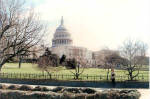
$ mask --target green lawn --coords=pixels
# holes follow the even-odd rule
[[[3,66],[2,71],[2,72],[9,73],[41,73],[41,70],[37,68],[37,65],[36,64],[26,63],[22,63],[21,67],[19,70],[18,65],[17,63],[7,63]]]
[[[39,69],[36,64],[27,63],[23,63],[21,68],[19,70],[18,65],[17,63],[7,63],[3,66],[2,71],[2,72],[9,73],[35,73],[39,74],[37,73],[42,73],[42,70]],[[88,68],[84,69],[84,70],[83,74],[85,75],[89,74],[87,75],[106,75],[107,71],[108,70],[103,69],[93,68]],[[69,70],[65,68],[61,68],[63,69],[57,72],[54,72],[54,74],[71,74],[71,72],[69,71],[73,71],[75,70]],[[123,70],[115,70],[116,75],[124,75],[128,72],[127,71]],[[140,71],[140,75],[144,75],[148,76],[149,72],[147,71]]]
[[[27,76],[23,76],[23,78],[30,78],[29,76],[28,73],[29,74],[35,74],[36,75],[34,75],[29,75],[31,76],[32,76],[31,78],[36,78],[34,77],[37,75],[36,74],[37,74],[41,75],[43,73],[42,70],[40,70],[37,66],[37,64],[25,63],[23,63],[21,68],[19,70],[18,65],[18,63],[6,63],[3,67],[1,72],[4,73],[18,73],[16,76],[16,74],[12,77],[15,78],[20,78],[19,74],[27,74]],[[86,68],[83,73],[80,77],[83,79],[81,80],[96,80],[94,79],[100,80],[102,76],[103,81],[104,80],[106,80],[107,71],[106,69],[90,68]],[[67,80],[71,80],[75,77],[70,75],[73,75],[70,71],[74,72],[74,70],[69,70],[64,67],[59,71],[57,71],[52,73],[52,78],[54,79]],[[116,80],[120,81],[121,80],[126,79],[126,80],[128,79],[127,72],[128,71],[122,70],[115,70],[116,78]],[[148,81],[149,71],[140,71],[140,73],[138,77],[135,79],[139,79],[141,81],[146,80],[144,81]],[[42,79],[46,77],[44,76],[39,76],[41,77],[37,77],[36,79]],[[109,80],[110,78],[110,74],[112,73],[109,73]],[[5,75],[6,78],[9,76]],[[46,72],[43,74],[47,74]],[[48,75],[47,77],[49,78]],[[63,74],[63,78],[62,76]],[[2,77],[4,77],[3,75]],[[88,79],[87,77],[88,75]],[[144,76],[144,80],[143,78]]]

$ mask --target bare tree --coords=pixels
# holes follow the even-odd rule
[[[127,60],[126,63],[125,65],[124,63],[124,69],[128,71],[128,74],[130,78],[130,80],[132,80],[136,77],[138,76],[141,66],[139,65],[142,64],[142,57],[145,56],[146,52],[146,48],[145,44],[141,41],[136,41],[129,39],[130,40],[126,40],[123,44],[123,46],[121,48],[121,53],[123,57]],[[139,56],[140,56],[140,58],[136,58]]]
[[[43,71],[46,71],[50,78],[51,80],[51,74],[55,72],[57,72],[63,69],[57,65],[59,65],[59,58],[56,54],[52,54],[50,50],[48,48],[44,51],[46,52],[41,56],[39,57],[41,58],[39,58],[37,63],[39,68]]]
[[[96,58],[97,63],[96,66],[97,64],[96,68],[103,68],[108,71],[105,73],[107,73],[106,75],[107,81],[109,76],[110,70],[111,69],[117,68],[115,67],[117,66],[121,66],[119,65],[123,63],[122,62],[123,58],[120,56],[119,51],[115,50],[111,50],[107,48],[108,49],[103,49],[95,53],[96,55],[97,53],[95,60]]]
[[[147,60],[147,56],[145,55],[147,55],[148,45],[145,43],[141,41],[139,41],[139,48],[137,56],[136,55],[135,59],[137,62],[137,64],[141,66],[142,69],[143,65],[146,65],[146,62],[145,61]]]
[[[54,64],[52,60],[51,58],[50,60],[50,58],[46,56],[43,56],[39,58],[38,62],[38,66],[41,70],[46,72],[49,76],[50,79],[52,79],[51,75],[56,72],[58,72],[63,69],[60,67],[58,67],[54,66]],[[44,73],[44,72],[43,71],[43,73]]]
[[[41,40],[41,38],[45,32],[45,27],[41,22],[38,16],[35,14],[33,9],[28,9],[24,8],[24,2],[21,0],[0,0],[0,70],[5,63],[14,57],[20,54],[26,54],[29,50],[30,48],[38,44]]]
[[[111,55],[113,53],[117,53],[117,51],[114,51],[107,48],[108,49],[103,49],[99,51],[95,52],[95,56],[96,64],[97,66],[95,67],[103,68],[107,68],[105,65],[105,57]]]
[[[117,67],[116,66],[121,64],[123,59],[119,54],[120,53],[113,52],[105,56],[104,61],[104,65],[106,70],[107,68],[107,79],[108,81],[108,77],[110,69],[115,70],[113,69]]]
[[[70,70],[70,72],[74,75],[75,79],[79,79],[79,77],[84,71],[85,67],[83,67],[87,64],[84,62],[83,63],[83,58],[82,60],[81,58],[82,62],[78,60],[78,61],[74,58],[72,59],[68,59],[66,62],[66,66],[68,67],[72,67],[70,68],[75,70],[74,71]]]
[[[66,65],[72,65],[74,67],[74,71],[70,71],[72,70],[69,71],[75,76],[75,79],[79,79],[79,77],[84,71],[85,67],[87,67],[86,64],[87,66],[87,61],[83,56],[83,50],[76,48],[75,48],[72,50],[73,58],[68,60],[67,62],[71,62],[71,64],[69,63],[70,64],[67,63]]]
[[[25,54],[21,54],[21,52],[17,57],[19,60],[19,66],[17,67],[21,68],[22,59],[23,60],[25,60],[25,62],[29,62],[33,64],[37,63],[37,61],[40,55],[41,56],[45,50],[45,47],[42,45],[36,45],[34,46],[27,50],[29,51]]]
[[[26,53],[27,54],[23,53],[24,54],[19,53],[21,54],[17,55],[18,60],[19,58],[19,63],[18,67],[20,70],[22,62],[23,58],[28,56],[30,54]]]

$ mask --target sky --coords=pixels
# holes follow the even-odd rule
[[[96,51],[101,49],[105,47],[107,47],[111,49],[118,49],[118,47],[122,45],[123,41],[130,38],[130,39],[134,39],[141,40],[148,44],[149,47],[150,45],[150,0],[26,0],[28,4],[31,4],[40,15],[42,20],[48,23],[48,35],[46,38],[47,43],[51,46],[51,41],[56,28],[59,26],[61,17],[62,15],[64,18],[64,24],[65,26],[71,34],[72,36],[74,45],[88,48],[90,50]],[[148,51],[148,52],[150,56],[150,47]]]

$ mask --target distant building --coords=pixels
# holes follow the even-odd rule
[[[88,50],[88,49],[83,47],[73,46],[73,41],[71,37],[71,35],[66,28],[65,29],[64,22],[63,18],[62,16],[61,22],[59,26],[56,30],[53,37],[52,42],[52,47],[50,49],[52,52],[53,53],[57,54],[60,58],[63,54],[67,56],[67,58],[81,58],[87,61],[88,65],[91,66],[92,66],[93,60],[93,55],[92,51]]]
[[[59,47],[64,46],[68,46],[72,45],[72,41],[73,43],[71,36],[71,35],[64,26],[64,23],[63,18],[62,16],[61,23],[58,28],[57,28],[55,33],[54,34],[54,38],[52,40],[52,47]]]

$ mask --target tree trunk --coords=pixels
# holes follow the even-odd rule
[[[4,62],[0,63],[0,73],[2,68],[2,67],[6,62],[7,61],[2,61]]]
[[[76,79],[79,79],[79,75],[80,74],[76,73]]]
[[[109,73],[109,69],[108,67],[107,76],[107,81],[108,79]]]
[[[1,73],[2,64],[0,64],[0,71]]]
[[[52,79],[51,74],[52,73],[50,73],[47,71],[46,71],[49,76],[50,79]]]
[[[132,82],[133,78],[131,75],[131,80]]]
[[[132,81],[133,80],[132,73],[128,74],[130,75],[130,80]]]
[[[21,68],[22,58],[20,56],[19,61],[19,70]]]

